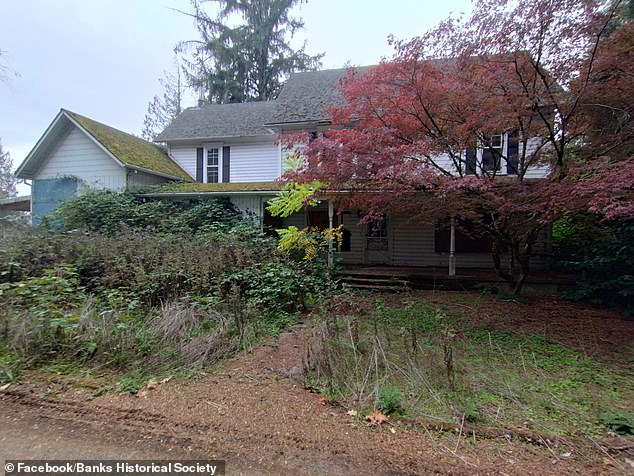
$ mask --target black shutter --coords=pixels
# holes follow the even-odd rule
[[[512,175],[517,175],[519,166],[519,136],[517,131],[513,131],[508,134],[507,157],[507,174]]]
[[[204,148],[200,147],[196,149],[196,181],[199,182],[203,182],[203,174],[204,152]]]
[[[476,148],[468,148],[466,151],[465,167],[465,171],[467,175],[476,175]]]
[[[222,182],[226,183],[230,182],[230,147],[225,145],[222,149]]]

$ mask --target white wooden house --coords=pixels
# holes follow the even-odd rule
[[[345,264],[377,264],[403,266],[448,266],[449,256],[445,235],[438,233],[434,224],[417,223],[404,216],[387,216],[386,221],[369,232],[368,225],[359,224],[360,214],[355,210],[345,210],[332,216],[334,208],[327,203],[281,220],[270,216],[265,205],[281,189],[276,180],[283,172],[283,152],[278,142],[280,135],[304,130],[318,131],[327,129],[332,121],[324,109],[340,102],[339,82],[346,69],[292,74],[276,101],[216,105],[207,104],[185,109],[156,139],[161,147],[66,110],[61,111],[16,172],[19,177],[33,180],[32,211],[35,221],[52,210],[60,200],[77,193],[78,187],[105,188],[115,190],[170,181],[176,182],[169,189],[153,195],[174,199],[187,199],[209,197],[228,197],[239,209],[264,225],[275,227],[325,226],[332,221],[345,227],[344,243],[338,255]],[[491,253],[468,248],[457,249],[458,267],[491,267]],[[535,268],[544,267],[545,259],[537,256],[532,264]],[[548,170],[536,169],[530,172],[535,177],[544,176]],[[501,147],[508,147],[507,137],[502,136]]]

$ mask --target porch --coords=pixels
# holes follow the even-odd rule
[[[483,268],[457,268],[455,276],[449,276],[447,267],[384,266],[356,265],[344,265],[339,274],[344,282],[355,288],[360,289],[379,291],[405,291],[411,289],[468,291],[473,290],[495,292],[502,294],[506,294],[510,292],[508,284],[497,276],[494,270]],[[571,278],[567,275],[541,270],[536,270],[530,274],[523,290],[523,294],[552,294],[557,292],[558,287],[571,283]]]

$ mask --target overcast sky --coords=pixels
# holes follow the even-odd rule
[[[196,32],[191,18],[173,10],[190,11],[189,0],[0,0],[0,61],[20,75],[11,78],[8,86],[0,82],[0,139],[4,149],[10,152],[17,168],[62,107],[133,134],[140,134],[148,103],[160,90],[158,79],[172,66],[175,44],[183,40],[196,39]],[[389,34],[404,39],[418,35],[448,16],[470,10],[470,0],[311,0],[295,9],[294,14],[305,21],[305,29],[297,35],[296,42],[306,40],[308,53],[324,52],[323,69],[340,67],[349,62],[354,65],[372,65],[393,52],[386,42]]]

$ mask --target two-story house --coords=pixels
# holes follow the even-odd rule
[[[332,122],[325,108],[341,101],[339,83],[347,69],[339,69],[293,74],[275,101],[234,104],[206,104],[186,109],[155,140],[166,147],[161,147],[65,110],[61,111],[17,171],[18,177],[33,179],[32,210],[35,222],[54,207],[56,202],[73,194],[83,187],[121,189],[170,181],[181,181],[171,185],[169,190],[152,195],[172,199],[186,199],[210,197],[227,197],[244,213],[267,227],[344,225],[344,240],[338,254],[344,264],[385,264],[400,266],[447,266],[449,259],[448,235],[431,224],[421,224],[405,216],[387,216],[384,222],[368,226],[359,223],[361,215],[357,210],[338,210],[337,204],[325,201],[319,206],[283,219],[269,216],[265,204],[281,189],[277,181],[284,169],[284,153],[279,142],[280,135],[301,131],[317,132],[328,129]],[[466,237],[459,237],[456,250],[460,267],[491,267],[489,249]],[[501,154],[512,154],[510,138],[503,135],[498,138]],[[487,167],[488,163],[482,151],[476,151],[472,167]],[[544,265],[544,259],[537,257],[532,265],[537,268]],[[535,177],[546,173],[542,170],[534,170]],[[501,174],[514,172],[502,170]]]

